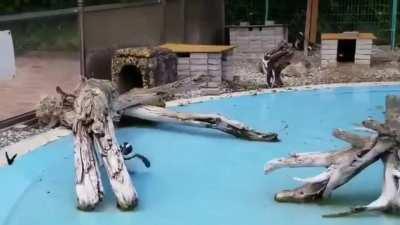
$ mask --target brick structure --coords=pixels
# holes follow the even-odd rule
[[[370,65],[372,52],[373,40],[377,38],[371,33],[345,32],[343,33],[332,33],[322,34],[321,39],[321,65],[324,66],[332,65],[334,66],[341,62],[353,62],[356,64],[366,65]]]
[[[243,59],[260,59],[265,51],[271,49],[275,47],[283,40],[287,41],[288,37],[288,31],[286,25],[275,24],[273,25],[260,25],[238,26],[229,26],[230,44],[236,46],[234,53],[234,58]]]
[[[182,79],[190,76],[201,75],[205,75],[209,76],[209,81],[208,83],[209,87],[216,87],[220,85],[223,80],[232,80],[232,64],[233,46],[211,45],[203,45],[181,44],[166,44],[159,47],[171,49],[178,57],[177,71],[178,79]]]

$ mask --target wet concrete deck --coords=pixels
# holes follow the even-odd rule
[[[17,74],[13,79],[7,80],[0,80],[0,120],[2,120],[33,110],[40,100],[42,98],[48,95],[55,94],[55,90],[56,86],[60,86],[63,90],[73,90],[77,85],[80,79],[79,70],[79,57],[78,53],[50,52],[30,52],[32,53],[25,54],[16,58]]]

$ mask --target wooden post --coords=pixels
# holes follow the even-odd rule
[[[79,21],[79,25],[80,43],[80,67],[81,79],[84,80],[86,76],[85,77],[86,69],[86,50],[85,46],[84,29],[84,0],[77,0]]]
[[[307,3],[307,9],[305,25],[304,40],[304,52],[305,56],[308,56],[308,47],[310,36],[311,21],[312,5],[313,0],[308,0]]]
[[[310,29],[309,42],[313,44],[315,44],[317,40],[318,23],[319,9],[319,0],[312,0],[312,5],[311,18]]]
[[[392,11],[391,28],[391,46],[392,50],[395,49],[396,45],[397,26],[397,16],[398,0],[392,0]]]
[[[265,0],[265,25],[267,25],[269,16],[269,0]]]

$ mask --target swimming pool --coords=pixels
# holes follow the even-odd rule
[[[122,212],[115,207],[115,201],[110,188],[106,185],[105,199],[94,212],[88,213],[76,210],[76,198],[74,190],[73,145],[72,137],[67,137],[43,147],[17,161],[13,166],[0,169],[1,188],[0,215],[0,224],[89,224],[188,225],[270,225],[302,224],[306,225],[321,224],[399,224],[400,217],[379,214],[363,214],[347,218],[327,219],[320,215],[346,209],[352,205],[369,203],[380,194],[382,175],[381,165],[373,165],[347,184],[335,191],[331,199],[318,203],[300,204],[278,203],[273,200],[274,194],[281,190],[299,186],[291,177],[305,177],[314,175],[322,168],[284,169],[265,176],[263,172],[264,163],[272,158],[284,156],[292,152],[316,151],[337,149],[346,144],[332,137],[331,133],[334,128],[351,129],[364,119],[371,117],[379,120],[383,120],[384,102],[386,94],[400,94],[400,86],[377,87],[339,88],[296,92],[276,93],[253,96],[245,96],[189,105],[175,108],[180,111],[207,112],[218,112],[230,118],[244,122],[257,130],[279,132],[281,143],[251,142],[234,138],[218,131],[169,125],[146,125],[119,129],[117,133],[120,142],[127,141],[133,144],[137,152],[146,155],[151,161],[152,167],[147,169],[138,161],[127,161],[128,168],[135,171],[132,176],[140,198],[139,205],[134,211]]]

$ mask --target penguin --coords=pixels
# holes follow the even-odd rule
[[[134,158],[139,158],[145,166],[147,168],[148,168],[152,165],[151,164],[147,157],[144,156],[140,154],[136,153],[130,156],[129,156],[133,151],[133,146],[126,142],[124,142],[123,145],[120,145],[120,150],[123,155],[125,161],[126,160],[130,160]]]
[[[17,154],[14,155],[10,158],[7,151],[6,153],[5,151],[5,156],[7,160],[8,165],[12,165],[13,164],[15,159],[16,159],[17,155]]]

